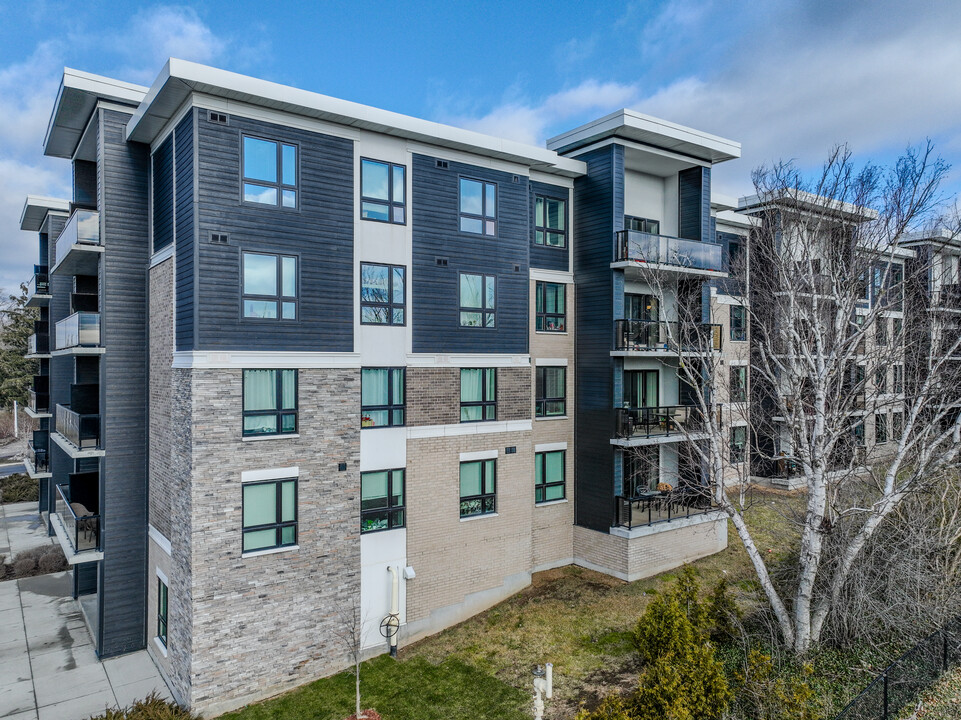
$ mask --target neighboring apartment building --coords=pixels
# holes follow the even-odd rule
[[[21,227],[40,233],[40,264],[49,268],[49,293],[39,266],[29,302],[42,307],[35,350],[41,362],[32,410],[49,433],[48,466],[42,466],[39,430],[31,473],[41,481],[41,506],[75,570],[75,586],[101,658],[147,646],[179,702],[210,713],[224,710],[344,667],[343,616],[357,607],[364,622],[362,645],[370,653],[387,650],[379,626],[393,614],[403,643],[459,622],[526,586],[536,571],[575,563],[631,580],[724,548],[727,522],[713,509],[708,476],[689,448],[699,418],[677,374],[686,341],[709,342],[714,356],[743,364],[745,288],[726,273],[746,225],[710,203],[712,164],[739,157],[739,144],[624,110],[549,141],[549,150],[490,137],[172,59],[150,89],[66,70],[45,143],[45,154],[70,160],[75,184],[71,203],[28,198]],[[737,442],[739,389],[713,399],[732,434],[732,462],[747,460]]]

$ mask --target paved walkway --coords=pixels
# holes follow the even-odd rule
[[[108,707],[124,707],[154,691],[169,699],[170,695],[152,660],[145,650],[101,662],[97,659],[89,633],[78,603],[71,598],[72,582],[70,571],[16,580],[0,582],[0,718],[7,720],[81,720],[102,712]],[[20,512],[4,512],[4,536],[19,537],[25,523]]]
[[[46,529],[42,520],[38,513],[38,502],[13,503],[0,505],[0,555],[4,555],[8,564],[13,556],[25,550],[44,545],[57,543],[56,537],[47,537]]]

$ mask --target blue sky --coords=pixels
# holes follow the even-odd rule
[[[733,195],[749,193],[752,168],[780,159],[794,159],[803,167],[815,168],[835,143],[849,142],[858,161],[891,162],[907,146],[930,137],[953,168],[946,189],[951,195],[961,190],[961,3],[815,0],[806,2],[567,2],[342,2],[268,3],[237,0],[190,3],[73,2],[0,0],[0,195],[0,236],[7,243],[0,268],[0,287],[10,290],[28,277],[36,257],[35,237],[17,229],[26,193],[69,197],[68,161],[42,157],[42,139],[64,65],[149,85],[171,55],[405,113],[539,144],[552,135],[626,106],[742,142],[743,157],[716,169],[715,189]]]

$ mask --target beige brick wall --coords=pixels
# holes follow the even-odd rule
[[[407,426],[452,424],[460,423],[460,369],[443,367],[426,368],[408,367],[407,372]],[[532,393],[530,367],[497,368],[496,383],[497,421],[527,419],[532,416]]]
[[[158,628],[158,576],[156,570],[160,570],[168,580],[168,645],[170,641],[170,634],[169,629],[171,618],[169,599],[171,593],[170,586],[170,577],[172,573],[172,559],[150,538],[148,543],[147,594],[147,613],[146,618],[147,640],[147,650],[161,670],[165,678],[169,680],[173,674],[173,667],[170,656],[169,648],[166,654],[159,648],[155,639]]]
[[[149,498],[149,522],[166,537],[170,536],[171,521],[172,483],[170,458],[172,441],[171,406],[171,370],[173,347],[173,258],[149,269],[149,401],[148,421],[149,435],[148,445],[149,451],[148,476]]]

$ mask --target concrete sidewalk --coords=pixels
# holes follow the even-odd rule
[[[0,505],[0,555],[6,556],[6,563],[10,562],[12,557],[23,551],[49,544],[57,544],[56,538],[47,536],[46,527],[38,512],[38,503],[34,501]]]

